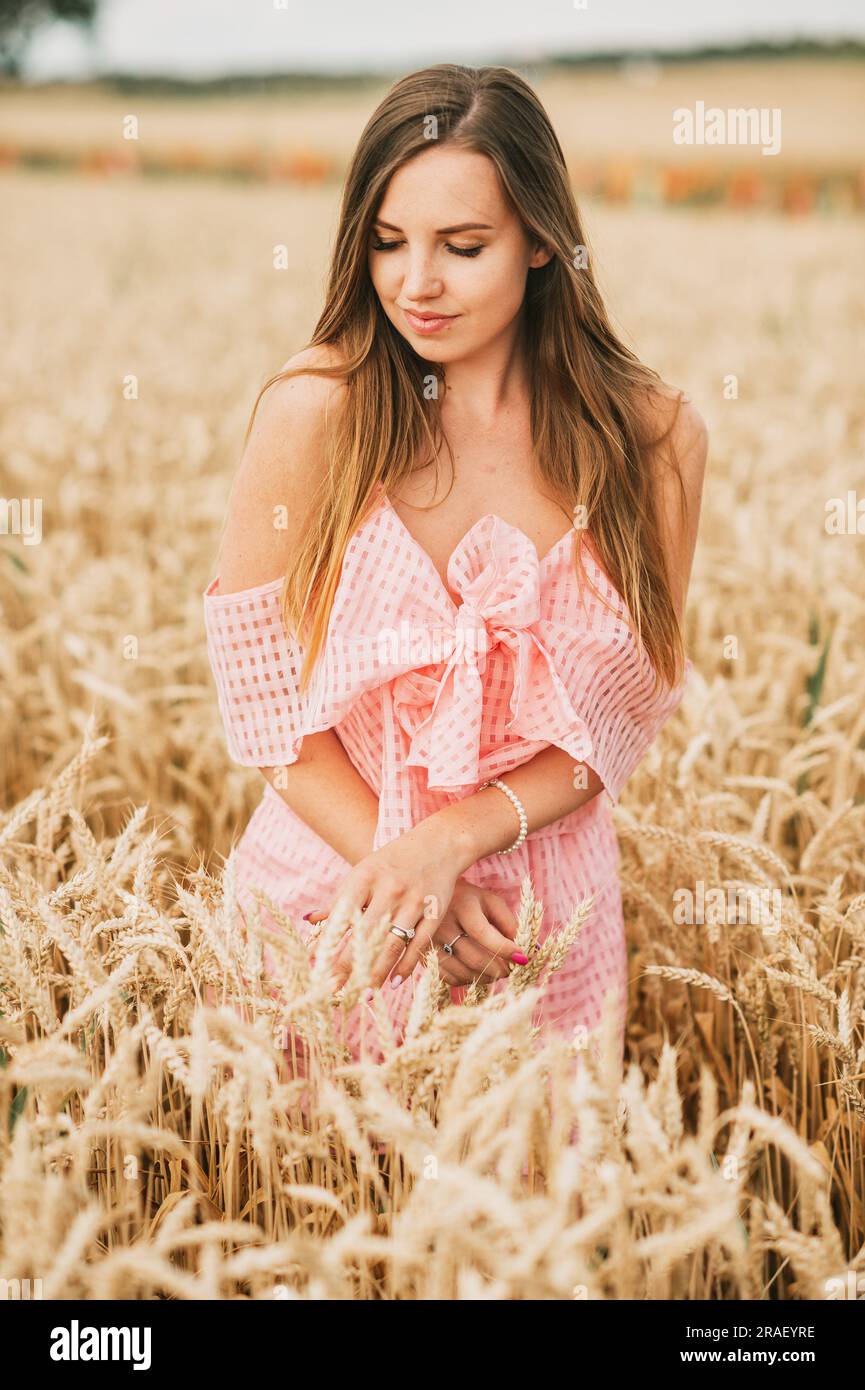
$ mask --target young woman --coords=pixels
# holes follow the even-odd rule
[[[698,411],[622,345],[607,319],[557,137],[537,96],[517,74],[501,66],[476,69],[445,64],[405,76],[385,97],[361,135],[344,190],[325,306],[309,345],[266,382],[255,403],[230,501],[215,578],[204,594],[206,631],[230,753],[239,764],[260,767],[268,785],[238,847],[240,903],[258,886],[299,925],[329,915],[348,927],[333,986],[348,978],[353,936],[386,918],[391,924],[372,971],[399,1036],[427,950],[435,948],[455,1004],[473,979],[496,982],[527,962],[512,946],[522,882],[527,873],[545,910],[541,937],[568,922],[581,900],[595,894],[592,912],[563,964],[543,987],[536,1016],[542,1030],[593,1029],[611,991],[625,1032],[626,950],[611,803],[682,696],[692,663],[684,655],[681,627],[696,538],[708,436]],[[348,1010],[346,1040],[356,1050],[370,991]]]

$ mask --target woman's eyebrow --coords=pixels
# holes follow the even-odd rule
[[[436,232],[436,235],[454,234],[467,231],[478,230],[493,230],[492,224],[467,223],[463,223],[440,229]],[[401,228],[380,219],[374,219],[372,225],[385,228],[397,232],[402,232]]]

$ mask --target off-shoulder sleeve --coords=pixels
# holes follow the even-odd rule
[[[315,678],[308,690],[301,695],[299,685],[302,657],[301,647],[285,628],[281,612],[282,577],[255,587],[227,594],[218,593],[218,575],[203,593],[204,618],[209,658],[214,677],[230,757],[243,766],[284,766],[297,761],[304,735],[330,726],[317,717],[321,704]]]
[[[689,658],[685,660],[682,678],[674,687],[662,682],[653,694],[653,669],[644,651],[640,662],[634,637],[620,624],[615,636],[584,632],[556,651],[556,669],[567,690],[576,715],[588,731],[593,748],[582,760],[597,773],[613,802],[618,802],[622,789],[665,724],[682,702],[693,664]]]

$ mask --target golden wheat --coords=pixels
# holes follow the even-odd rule
[[[630,956],[626,1069],[618,1067],[612,1020],[587,1042],[538,1038],[531,1025],[534,991],[583,924],[586,906],[494,997],[481,984],[450,1009],[432,957],[400,1047],[374,1003],[383,1062],[353,1064],[339,1041],[339,1016],[362,992],[372,944],[362,942],[341,1004],[326,989],[327,929],[310,956],[293,923],[264,899],[247,933],[238,919],[232,844],[263,789],[259,777],[228,762],[204,649],[201,606],[246,413],[261,379],[302,343],[317,313],[335,192],[72,181],[4,173],[20,212],[0,230],[7,260],[22,268],[3,288],[10,343],[0,391],[4,494],[42,497],[46,530],[39,546],[4,536],[1,557],[0,799],[0,1278],[41,1278],[47,1298],[825,1298],[828,1279],[862,1266],[865,1235],[865,797],[865,612],[861,540],[824,533],[824,502],[862,483],[860,228],[853,219],[801,220],[588,208],[605,288],[643,356],[692,393],[711,424],[712,452],[685,636],[696,669],[686,701],[634,777],[616,811]],[[775,889],[779,908],[772,926],[725,913],[709,895]],[[524,892],[518,943],[536,943],[542,908]],[[683,920],[674,893],[703,884],[705,918]],[[272,270],[273,245],[291,247],[289,272]],[[44,229],[63,221],[63,255]],[[263,971],[264,944],[275,958],[274,980]]]

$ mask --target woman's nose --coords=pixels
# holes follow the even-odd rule
[[[429,257],[425,255],[415,255],[410,260],[404,279],[404,293],[407,298],[418,301],[438,296],[442,290],[441,276],[435,271]]]

